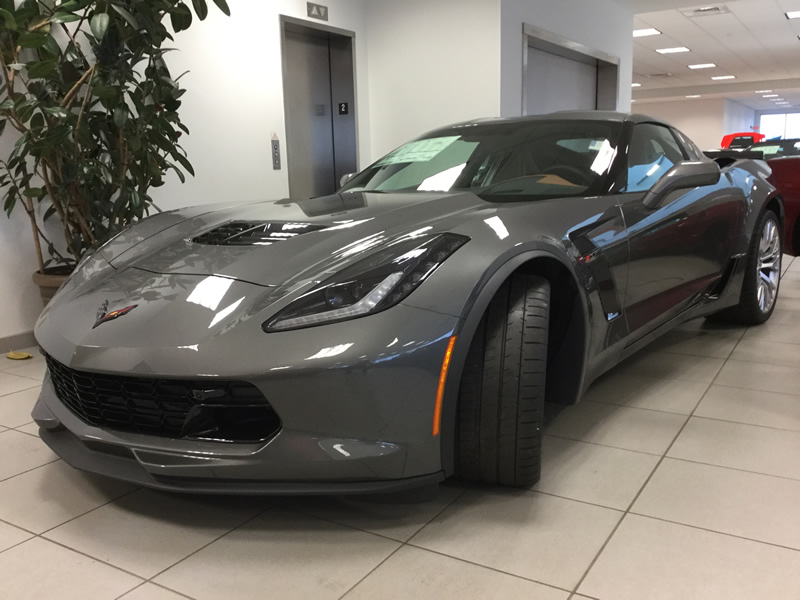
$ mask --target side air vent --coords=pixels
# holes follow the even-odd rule
[[[288,240],[301,235],[326,228],[326,225],[318,225],[307,223],[250,221],[231,221],[208,231],[192,239],[192,242],[207,245],[226,245],[239,246],[268,245]]]
[[[731,12],[729,8],[724,4],[718,4],[716,5],[708,5],[697,8],[682,10],[682,14],[689,18],[694,18],[726,14]]]

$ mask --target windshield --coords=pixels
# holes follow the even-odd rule
[[[800,155],[800,140],[793,139],[791,140],[772,140],[752,145],[748,150],[762,152],[764,153],[764,159],[769,159],[784,156],[793,156]]]
[[[435,132],[401,146],[354,177],[340,192],[447,192],[470,191],[486,199],[497,196],[499,201],[504,201],[597,195],[614,158],[622,123],[587,120],[532,120],[528,122],[498,122],[460,126]]]

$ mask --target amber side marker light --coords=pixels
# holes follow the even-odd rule
[[[440,431],[442,406],[448,370],[451,361],[454,345],[458,336],[451,336],[447,348],[441,368],[435,404],[433,423],[433,429],[432,434],[434,437],[439,435]]]

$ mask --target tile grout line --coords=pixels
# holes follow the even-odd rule
[[[669,452],[682,433],[710,389],[727,363],[729,359],[724,359],[722,364],[717,371],[715,375],[707,385],[706,389],[685,421],[648,476],[601,547],[585,571],[578,583],[572,591],[573,595],[578,593],[581,586],[625,519],[631,512],[632,508],[663,462]],[[733,349],[731,351],[731,355],[741,341],[747,330],[745,329],[742,333]]]
[[[620,404],[603,400],[583,399],[579,403],[593,403],[619,407],[650,411],[662,414],[666,414],[682,416],[688,416],[689,413],[682,413],[676,412],[636,406],[631,406],[627,404]],[[667,379],[665,377],[664,381],[685,381],[687,380]],[[702,382],[694,382],[697,383],[704,383]]]
[[[526,581],[564,592],[568,594],[572,593],[569,589],[557,586],[551,583],[548,583],[503,570],[499,568],[486,565],[463,558],[451,555],[435,550],[410,543],[404,544],[410,547],[435,554],[467,564],[485,569]],[[339,600],[344,600],[340,598]]]
[[[249,523],[265,514],[276,507],[271,504],[259,512],[252,517],[239,524],[228,531],[223,533],[190,553],[174,563],[170,565],[146,579],[146,581],[154,584],[169,590],[174,591],[167,587],[152,581],[157,577],[176,566],[180,564],[212,544],[220,540]]]
[[[342,600],[378,569],[381,566],[404,547],[407,546],[409,541],[418,533],[442,514],[446,510],[466,494],[472,487],[468,485],[465,489],[448,503],[429,520],[406,540],[401,542],[399,546],[377,565],[340,596],[338,600]],[[397,539],[392,541],[398,542]]]
[[[632,512],[628,514],[660,522],[668,523],[688,528],[707,532],[755,543],[800,553],[800,548],[795,548],[775,543],[747,537],[739,535],[681,522],[636,512]]]
[[[651,456],[661,456],[663,455],[653,452],[647,452],[640,450],[632,450],[628,448],[624,448],[607,444],[603,444],[596,442],[592,442],[574,438],[557,435],[544,432],[546,436],[554,438],[593,445],[607,448],[611,448],[619,450],[624,450],[630,452],[634,452]],[[682,415],[674,413],[663,413],[666,414],[673,414],[680,417],[687,417],[690,415]]]
[[[16,477],[30,472],[47,465],[52,464],[62,459],[56,456],[56,458],[40,465],[34,467],[2,479],[0,479],[0,483],[11,480]],[[14,429],[10,429],[6,431],[14,431],[21,434],[30,436],[30,434],[26,434],[23,432],[18,432]],[[0,432],[2,434],[7,432]]]

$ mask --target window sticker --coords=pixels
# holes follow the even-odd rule
[[[416,163],[429,161],[445,150],[456,141],[460,139],[460,136],[448,136],[444,137],[434,138],[411,142],[394,151],[378,162],[376,166],[381,166],[402,163]]]
[[[763,146],[756,149],[766,154],[778,154],[782,149],[780,145],[771,145],[769,146]]]

